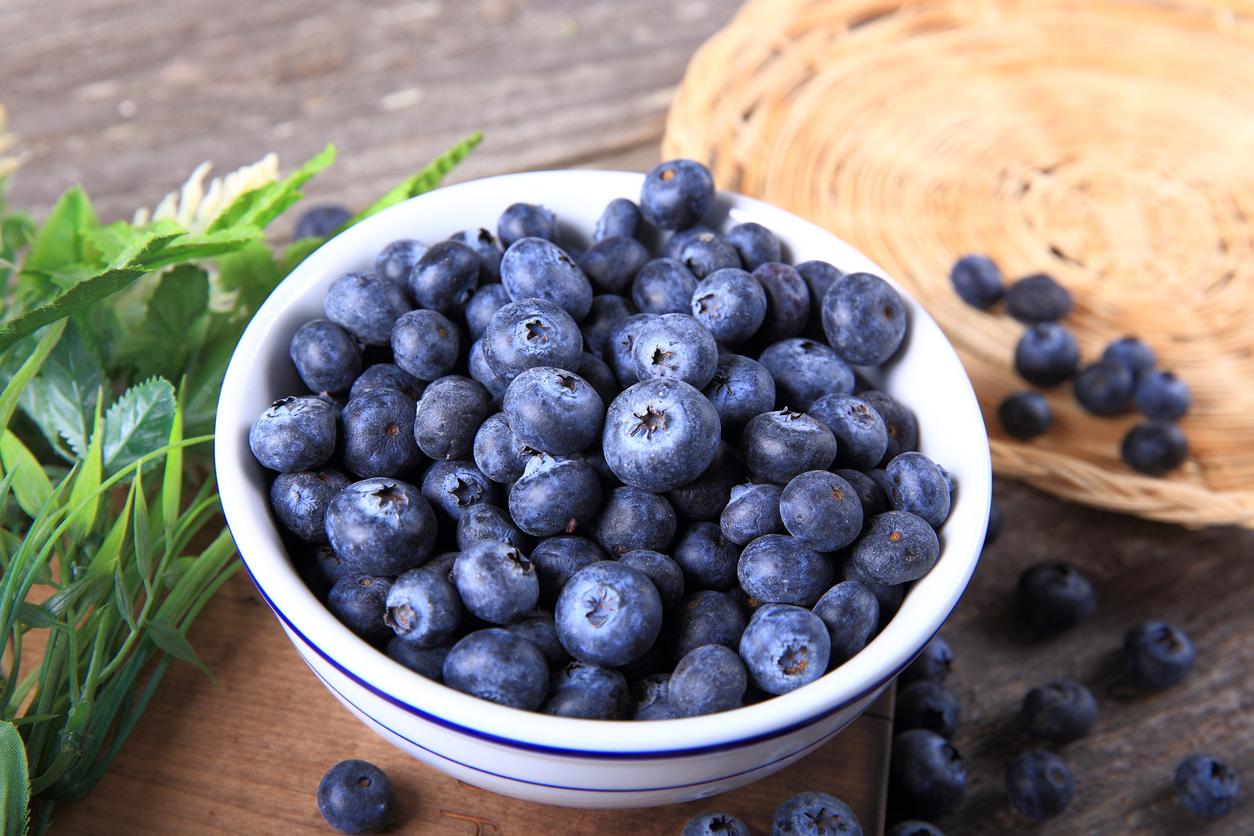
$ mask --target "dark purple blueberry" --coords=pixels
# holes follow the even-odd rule
[[[635,331],[632,352],[637,377],[641,380],[656,378],[668,378],[680,380],[699,390],[709,383],[715,372],[718,362],[718,348],[713,336],[698,320],[687,314],[675,313],[657,316],[641,324]]]
[[[446,552],[431,558],[420,568],[424,571],[428,571],[439,575],[452,583],[453,579],[452,570],[458,556],[460,556],[460,552],[454,551],[452,552]]]
[[[842,580],[858,582],[869,589],[877,599],[879,606],[879,622],[881,627],[887,623],[899,608],[904,598],[905,590],[904,585],[882,583],[874,578],[861,569],[853,559],[846,559],[840,567],[840,576]]]
[[[620,390],[616,377],[605,361],[585,351],[581,355],[577,373],[592,386],[600,398],[603,404],[608,404],[615,398]]]
[[[720,644],[710,644],[693,649],[681,658],[671,676],[668,689],[669,700],[682,716],[700,716],[729,710],[740,706],[748,683],[745,665],[736,652]]]
[[[896,736],[893,741],[890,761],[889,804],[905,813],[929,817],[938,816],[957,808],[965,797],[966,771],[961,755],[948,740],[934,732],[924,729],[912,729]]]
[[[347,392],[362,370],[361,352],[354,338],[345,330],[329,320],[317,319],[302,325],[292,338],[289,353],[299,375],[309,390],[315,393],[325,392],[335,394]]]
[[[603,349],[603,357],[614,373],[619,385],[625,388],[639,381],[633,355],[634,343],[637,331],[647,322],[654,318],[654,314],[634,314],[622,320],[610,331]]]
[[[573,660],[562,645],[557,634],[555,622],[549,613],[537,611],[536,613],[514,622],[505,627],[509,632],[532,643],[541,652],[550,668],[563,667]]]
[[[1157,361],[1155,353],[1149,345],[1139,338],[1131,336],[1125,336],[1110,343],[1103,351],[1102,359],[1118,363],[1126,367],[1137,377],[1144,373],[1153,369]]]
[[[481,540],[470,544],[454,562],[453,579],[458,593],[467,610],[480,619],[495,624],[507,624],[517,620],[535,608],[538,598],[539,588],[535,569],[525,555],[515,547],[506,543]]]
[[[717,231],[706,225],[699,224],[692,227],[674,232],[663,242],[662,255],[667,258],[677,259],[684,246],[698,235],[703,233]]]
[[[1096,723],[1098,715],[1098,706],[1093,694],[1086,686],[1073,680],[1055,680],[1027,691],[1021,706],[1020,717],[1025,731],[1032,737],[1059,744],[1075,741],[1088,735]]]
[[[401,574],[393,583],[386,598],[385,622],[400,639],[415,646],[429,647],[445,646],[453,639],[462,616],[462,604],[457,591],[447,578],[437,573],[416,569]]]
[[[884,490],[876,480],[866,473],[860,471],[847,469],[836,469],[835,473],[847,481],[857,493],[862,506],[864,522],[889,509],[888,498]]]
[[[841,277],[832,285],[823,301],[823,324],[829,342],[838,355],[847,362],[856,365],[877,365],[889,359],[902,343],[907,329],[907,317],[904,304],[898,292],[882,278],[868,273],[852,273]]]
[[[1090,582],[1078,568],[1064,562],[1045,562],[1032,566],[1023,572],[1018,582],[1016,595],[1019,618],[1031,628],[1044,633],[1057,633],[1071,628],[1092,616],[1096,610],[1096,594]]]
[[[609,555],[620,556],[639,548],[665,552],[674,538],[677,526],[675,511],[665,497],[627,486],[617,488],[610,493],[599,516],[592,525],[593,537]]]
[[[321,205],[312,207],[302,213],[295,226],[293,234],[293,241],[309,238],[328,238],[353,217],[348,209],[338,205]]]
[[[1068,379],[1075,374],[1079,359],[1079,348],[1074,336],[1065,326],[1050,321],[1030,326],[1017,343],[1014,356],[1014,365],[1017,372],[1024,380],[1036,386],[1051,387]]]
[[[415,441],[412,429],[416,409],[414,401],[398,390],[387,388],[371,389],[348,402],[341,415],[344,463],[348,470],[362,478],[408,473],[420,464],[422,455]]]
[[[572,534],[585,528],[599,511],[601,500],[601,483],[594,469],[584,461],[576,459],[557,459],[547,456],[535,456],[528,464],[523,476],[511,486],[509,494],[509,511],[517,525],[525,532],[534,536],[548,536],[561,533]]]
[[[1133,372],[1125,365],[1113,361],[1103,360],[1091,364],[1080,370],[1073,382],[1074,394],[1078,403],[1091,414],[1102,416],[1115,415],[1126,411],[1131,402],[1136,382]]]
[[[924,454],[916,452],[904,452],[889,462],[886,471],[892,486],[889,497],[892,508],[897,511],[906,511],[924,519],[936,529],[948,518],[951,504],[951,489],[943,471]]]
[[[732,489],[731,498],[720,517],[719,526],[722,536],[732,544],[743,545],[758,537],[768,534],[780,533],[784,531],[779,509],[781,489],[778,485],[766,483],[741,485]]]
[[[427,250],[426,245],[414,239],[398,239],[385,246],[376,257],[374,268],[376,274],[408,292],[408,277],[415,265]]]
[[[713,206],[715,193],[714,182],[709,170],[700,163],[685,158],[662,163],[649,172],[642,186],[639,207],[644,218],[659,229],[683,230],[698,224]]]
[[[590,310],[593,291],[588,279],[569,255],[558,246],[541,238],[529,237],[513,242],[506,251],[501,263],[501,281],[514,301],[541,299],[556,304],[577,321],[583,319]]]
[[[777,236],[765,226],[754,222],[746,222],[732,226],[727,235],[727,239],[737,251],[745,268],[751,271],[768,262],[781,262],[782,246]]]
[[[717,445],[714,459],[704,472],[693,481],[668,491],[667,496],[679,515],[690,520],[716,520],[729,501],[732,488],[747,479],[743,464],[731,446],[721,441]]]
[[[504,250],[490,230],[481,227],[460,231],[449,236],[449,240],[464,244],[476,252],[480,260],[480,282],[498,282],[500,277],[500,261]]]
[[[855,813],[849,805],[831,795],[819,792],[803,792],[788,799],[776,810],[771,830],[772,836],[862,836],[863,831]]]
[[[741,552],[737,569],[740,586],[746,594],[761,602],[791,604],[804,607],[812,607],[833,582],[833,570],[830,558],[809,548],[796,538],[784,535],[773,534],[762,536],[747,544]]]
[[[530,540],[514,523],[508,512],[491,504],[479,503],[464,509],[457,523],[457,543],[459,549],[464,550],[473,543],[482,540],[503,542],[525,551],[530,546]]]
[[[259,463],[271,470],[288,473],[315,469],[326,463],[335,451],[337,434],[336,414],[331,404],[314,397],[288,397],[276,401],[264,411],[251,428],[249,434],[250,449]]]
[[[1235,807],[1240,795],[1239,779],[1235,770],[1221,759],[1206,754],[1194,754],[1184,759],[1178,766],[1174,776],[1174,783],[1179,803],[1193,815],[1202,818],[1213,819],[1227,815]]]
[[[464,509],[479,503],[495,503],[497,492],[492,482],[471,462],[455,460],[440,460],[432,463],[424,473],[421,485],[422,493],[434,507],[456,522]]]
[[[342,833],[355,834],[378,832],[386,828],[391,820],[394,804],[393,788],[385,773],[370,763],[360,760],[344,760],[332,767],[319,782],[317,796],[319,812],[331,827]]]
[[[626,198],[615,198],[609,202],[595,224],[593,236],[594,243],[613,237],[621,237],[634,238],[639,230],[641,215],[639,208],[634,202]]]
[[[649,250],[635,238],[616,236],[599,240],[579,258],[578,265],[598,293],[621,294],[629,291],[636,274],[650,258]]]
[[[795,337],[803,331],[810,316],[810,302],[808,285],[794,267],[772,260],[758,265],[752,272],[752,276],[763,288],[767,297],[767,312],[761,331],[763,337],[770,340],[777,340]]]
[[[1123,647],[1123,657],[1129,676],[1138,684],[1150,690],[1161,690],[1180,683],[1188,676],[1196,661],[1196,653],[1193,645],[1186,634],[1178,627],[1164,622],[1148,621],[1134,626],[1125,636]]]
[[[827,629],[822,620],[808,609],[784,604],[765,604],[756,609],[739,641],[739,653],[749,672],[753,684],[768,694],[784,694],[813,681],[827,672],[830,650],[830,641]]]
[[[718,644],[737,650],[747,623],[743,609],[725,593],[714,590],[702,590],[689,596],[674,613],[667,627],[668,639],[667,644],[672,658],[678,660],[697,647],[712,644]]]
[[[502,243],[507,248],[517,241],[529,237],[539,238],[552,242],[557,241],[558,227],[555,214],[543,206],[519,202],[508,206],[498,220],[497,233]]]
[[[350,572],[330,545],[318,544],[302,555],[293,555],[298,573],[318,598],[324,599],[332,584]]]
[[[684,574],[679,565],[671,558],[656,551],[645,549],[638,549],[626,553],[618,558],[619,562],[636,569],[644,574],[652,581],[660,596],[664,612],[669,612],[681,602],[684,592]]]
[[[920,680],[902,688],[897,693],[894,718],[894,729],[899,732],[917,728],[927,729],[947,738],[953,737],[960,722],[961,712],[958,697],[953,691],[936,682],[925,680]]]
[[[701,279],[719,270],[743,267],[735,247],[724,237],[715,231],[703,231],[688,239],[678,253],[677,258],[696,278]]]
[[[379,363],[365,368],[352,385],[349,395],[350,401],[372,389],[387,388],[396,389],[416,401],[420,397],[425,387],[424,383],[406,373],[393,363]]]
[[[407,294],[403,289],[371,272],[346,273],[331,283],[324,297],[324,311],[327,318],[367,344],[385,346],[390,342],[392,329],[397,319],[412,308]]]
[[[413,424],[413,436],[419,448],[432,459],[454,459],[470,456],[476,431],[488,415],[490,396],[482,384],[469,378],[456,375],[449,375],[432,382],[426,389],[422,398],[418,403]]]
[[[420,380],[431,381],[446,375],[456,366],[461,350],[460,330],[444,315],[433,310],[415,310],[400,316],[394,326],[391,343],[396,364],[404,371]]]
[[[825,338],[822,323],[822,311],[823,301],[828,290],[844,273],[829,263],[821,260],[812,260],[796,265],[796,269],[808,286],[810,298],[810,313],[807,334],[820,338]]]
[[[633,303],[643,313],[657,314],[690,312],[692,297],[699,281],[682,263],[672,258],[658,258],[647,262],[637,272],[632,283],[631,292]]]
[[[864,390],[856,394],[864,401],[871,405],[884,421],[888,437],[888,442],[884,457],[880,463],[881,467],[902,452],[916,450],[918,446],[918,431],[916,418],[909,408],[886,393],[876,390]]]
[[[720,429],[718,416],[712,404],[698,391],[684,382],[669,378],[652,378],[629,387],[610,404],[605,421],[602,448],[606,461],[619,480],[628,485],[652,492],[662,492],[684,485],[701,475],[712,462],[717,451]]]
[[[855,581],[842,581],[831,587],[813,607],[813,611],[826,625],[831,643],[829,663],[833,668],[847,661],[865,647],[877,630],[879,621],[879,606],[875,595],[864,585]]]
[[[902,672],[898,678],[898,687],[903,687],[911,683],[924,680],[943,684],[951,672],[955,657],[952,648],[944,638],[937,635],[925,646],[919,654]]]
[[[968,255],[957,259],[950,272],[950,280],[957,295],[970,306],[987,311],[1004,296],[1003,275],[999,267],[991,258],[981,255]]]
[[[502,408],[515,437],[530,448],[553,455],[565,455],[578,452],[592,445],[600,437],[604,407],[600,397],[590,384],[574,372],[548,367],[534,367],[519,374],[508,386],[502,400]]]
[[[888,830],[886,836],[944,836],[943,830],[928,822],[917,820],[905,820],[897,823]]]
[[[388,578],[365,575],[349,575],[341,578],[333,584],[327,598],[326,606],[339,621],[364,640],[376,644],[385,641],[391,633],[384,619],[390,584]]]
[[[1141,375],[1136,385],[1135,394],[1136,408],[1149,419],[1159,421],[1170,421],[1179,419],[1187,413],[1191,404],[1191,393],[1187,384],[1170,371],[1152,370]]]
[[[559,306],[543,299],[526,299],[508,304],[498,310],[492,317],[482,339],[484,358],[495,373],[507,381],[512,379],[528,367],[546,366],[576,370],[583,347],[582,336],[575,321]]]
[[[902,511],[889,511],[872,518],[866,532],[853,548],[852,557],[860,569],[879,582],[895,585],[918,579],[927,574],[939,559],[940,547],[936,533],[927,521],[911,513]]]
[[[724,430],[740,428],[755,416],[773,409],[776,401],[776,383],[770,372],[758,362],[747,357],[734,354],[724,354],[719,358],[714,375],[703,391],[718,412]]]
[[[484,341],[480,339],[471,344],[468,357],[468,370],[470,377],[481,384],[493,399],[500,399],[508,385],[510,378],[498,375],[495,370],[490,367],[483,351]]]
[[[549,671],[543,655],[532,643],[501,628],[490,628],[471,633],[456,643],[447,656],[443,672],[444,684],[462,692],[503,705],[534,711],[542,704],[548,691]]]
[[[663,609],[658,590],[645,574],[629,566],[613,561],[603,561],[581,569],[569,580],[558,599],[556,617],[559,636],[566,649],[579,661],[611,667],[623,665],[643,656],[653,644],[661,628]]]
[[[1056,322],[1070,313],[1074,306],[1071,293],[1050,276],[1043,274],[1033,274],[1020,279],[1011,284],[1005,291],[1005,308],[1007,313],[1015,319],[1026,324]]]
[[[550,608],[555,605],[561,591],[572,576],[581,569],[593,563],[606,560],[608,556],[593,541],[580,536],[558,536],[544,539],[535,547],[530,558],[536,570],[540,587],[540,603]]]
[[[341,490],[349,485],[351,480],[346,475],[334,470],[325,470],[280,474],[272,484],[269,493],[271,506],[280,523],[299,538],[309,543],[326,543],[325,516],[330,502]]]
[[[511,301],[503,285],[495,283],[479,286],[474,294],[466,304],[464,314],[471,337],[476,340],[482,336],[496,311],[503,307]]]
[[[701,279],[692,293],[690,307],[692,315],[723,344],[734,344],[744,342],[758,332],[766,317],[767,297],[763,287],[747,272],[736,267],[716,271]]]
[[[680,716],[669,700],[669,674],[652,674],[631,684],[631,695],[634,705],[633,720],[661,720],[674,719]]]
[[[1172,423],[1153,421],[1147,421],[1133,427],[1124,437],[1121,443],[1121,457],[1131,468],[1148,475],[1159,476],[1178,468],[1188,457],[1188,444],[1186,436],[1178,426]]]
[[[621,673],[615,670],[576,661],[565,666],[554,674],[550,694],[541,709],[544,713],[559,716],[598,720],[614,720],[623,719],[631,707],[631,698],[626,680]]]
[[[837,448],[834,466],[864,471],[871,469],[884,459],[888,446],[888,431],[883,419],[873,406],[859,397],[849,394],[832,393],[821,396],[806,408],[807,412],[828,427],[836,438]]]
[[[743,433],[743,452],[746,464],[754,479],[784,484],[804,471],[825,469],[831,465],[835,457],[837,444],[834,436],[824,424],[804,413],[785,409],[760,414],[748,422]]]
[[[814,402],[825,395],[851,393],[854,385],[853,371],[830,347],[816,341],[803,338],[793,338],[774,343],[760,354],[759,361],[770,373],[775,382],[777,403],[782,407],[798,411],[808,411]]]
[[[389,478],[372,478],[348,485],[331,500],[326,513],[326,531],[330,544],[348,571],[358,574],[393,576],[421,565],[431,553],[437,535],[437,521],[429,503],[412,485]]]
[[[1060,815],[1069,805],[1075,790],[1075,783],[1071,771],[1060,757],[1049,751],[1038,749],[1024,752],[1011,761],[1005,772],[1005,786],[1010,802],[1019,814],[1032,821],[1043,821]]]
[[[728,813],[716,812],[710,812],[697,815],[690,819],[679,836],[751,836],[751,831],[740,819]]]
[[[496,413],[483,421],[476,434],[472,447],[474,460],[479,470],[494,481],[505,484],[512,483],[521,477],[530,458],[537,453],[514,435],[505,413]]]
[[[386,650],[387,656],[410,670],[436,682],[443,682],[443,666],[450,650],[449,646],[426,648],[417,646],[395,635],[388,643]]]
[[[593,297],[589,314],[580,324],[585,353],[590,353],[599,358],[603,358],[605,345],[618,324],[634,313],[629,301],[621,296],[607,293]]]
[[[1010,395],[1002,401],[998,408],[998,418],[1004,430],[1013,437],[1020,440],[1030,440],[1046,432],[1052,423],[1052,410],[1043,394],[1032,391],[1021,391]]]
[[[693,589],[705,589],[726,590],[736,585],[739,550],[736,544],[724,538],[718,525],[706,520],[690,524],[675,546],[672,554]]]
[[[863,515],[861,501],[853,487],[839,475],[823,470],[815,470],[802,473],[790,480],[782,492],[780,502],[780,516],[785,527],[796,540],[808,548],[821,552],[832,552],[844,548],[858,538],[863,526]]]

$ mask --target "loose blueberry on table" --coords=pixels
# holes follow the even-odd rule
[[[321,317],[291,335],[290,360],[307,391],[286,393],[258,418],[248,440],[259,463],[273,473],[271,506],[300,571],[336,618],[401,665],[462,692],[514,708],[598,720],[667,719],[727,711],[805,686],[859,653],[892,616],[910,584],[927,573],[941,553],[937,532],[949,514],[953,479],[918,451],[919,427],[907,404],[865,383],[905,345],[910,320],[904,300],[887,281],[867,273],[846,274],[822,260],[793,265],[775,232],[749,220],[722,230],[711,173],[697,162],[675,159],[649,172],[637,200],[612,200],[584,241],[572,241],[552,210],[523,199],[442,241],[395,240],[378,252],[373,268],[330,278]],[[811,792],[781,806],[774,833],[860,833],[847,805]],[[956,709],[933,673],[918,685],[917,724],[952,734]],[[973,261],[954,279],[982,299],[1000,296],[1000,275]],[[691,832],[738,833],[743,824],[713,813],[692,822]]]
[[[340,832],[350,834],[373,833],[385,829],[391,819],[394,806],[394,792],[390,781],[383,771],[368,762],[354,759],[342,761],[331,768],[320,781],[317,791],[318,809],[329,825]]]

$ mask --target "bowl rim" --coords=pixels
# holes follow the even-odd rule
[[[970,456],[945,529],[941,558],[931,572],[913,586],[900,610],[860,653],[803,688],[748,706],[708,716],[652,721],[606,721],[559,717],[498,705],[422,677],[368,644],[335,619],[301,580],[281,543],[266,498],[246,471],[259,468],[248,450],[247,431],[256,416],[245,412],[240,395],[257,357],[273,355],[272,334],[288,309],[302,301],[311,280],[345,271],[341,263],[363,250],[373,252],[376,232],[414,212],[438,212],[440,204],[466,201],[499,202],[501,193],[517,197],[548,189],[603,193],[604,202],[616,196],[637,196],[644,173],[581,169],[502,174],[445,186],[383,210],[324,243],[277,285],[247,326],[234,351],[224,377],[215,426],[215,464],[224,516],[244,565],[259,592],[286,630],[355,684],[410,715],[484,741],[526,751],[598,759],[653,759],[719,752],[786,735],[832,715],[888,684],[924,647],[956,606],[979,560],[991,499],[991,468],[987,437],[973,388],[952,346],[926,311],[880,267],[839,237],[785,210],[733,192],[719,191],[718,202],[733,220],[743,214],[775,231],[787,247],[804,238],[824,250],[824,258],[845,272],[866,271],[885,277],[901,294],[910,316],[910,340],[929,340],[929,361],[953,375],[955,386],[944,406],[971,437],[963,456]],[[956,515],[964,519],[963,527],[950,525]]]

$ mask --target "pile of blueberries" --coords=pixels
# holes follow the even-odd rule
[[[1004,287],[1002,271],[992,259],[981,255],[959,257],[950,273],[951,282],[960,299],[984,311],[1003,301],[1005,313],[1028,326],[1017,344],[1014,355],[1014,369],[1028,384],[1047,389],[1072,379],[1073,393],[1080,406],[1093,416],[1114,417],[1135,408],[1147,419],[1133,426],[1123,438],[1120,450],[1124,462],[1139,472],[1158,477],[1179,467],[1188,456],[1187,438],[1176,423],[1191,407],[1191,393],[1187,383],[1171,372],[1156,368],[1156,355],[1149,345],[1133,335],[1117,339],[1105,348],[1100,359],[1081,368],[1079,347],[1073,333],[1059,321],[1074,309],[1071,293],[1048,274],[1032,274]],[[999,405],[998,418],[1006,432],[1019,440],[1029,440],[1047,432],[1054,418],[1047,399],[1038,391],[1027,390],[1010,395]]]
[[[430,245],[399,239],[379,252],[374,270],[338,276],[324,296],[325,318],[306,323],[291,337],[290,356],[309,393],[279,399],[258,418],[248,437],[254,456],[276,475],[269,496],[297,567],[339,620],[399,662],[452,688],[502,704],[566,717],[649,720],[709,714],[785,693],[813,681],[858,652],[898,608],[907,585],[929,572],[941,553],[937,531],[949,513],[954,480],[916,448],[919,432],[912,412],[854,371],[883,364],[898,352],[908,328],[904,302],[885,280],[865,272],[845,275],[825,261],[785,264],[780,240],[761,224],[741,223],[724,235],[702,224],[716,198],[711,174],[699,163],[676,159],[649,172],[637,203],[617,198],[604,209],[586,252],[560,246],[557,219],[542,206],[516,202],[499,217],[496,233],[476,228]],[[645,247],[655,228],[664,237],[659,258]]]

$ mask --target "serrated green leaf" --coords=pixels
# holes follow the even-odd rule
[[[30,784],[26,749],[18,729],[11,722],[2,722],[0,726],[0,816],[3,820],[3,836],[21,836],[26,832],[30,799]]]
[[[161,277],[147,305],[142,325],[138,328],[140,347],[135,366],[143,376],[160,375],[178,375],[183,372],[187,359],[203,338],[204,322],[209,302],[209,280],[207,272],[193,264],[183,264],[166,271]]]
[[[88,231],[85,237],[85,261],[98,264],[110,264],[143,234],[144,230],[124,221],[119,221],[114,223],[97,227]]]
[[[147,622],[147,634],[155,646],[172,656],[195,666],[211,679],[214,679],[213,674],[198,656],[182,632],[170,624],[162,620],[157,619]]]
[[[14,411],[17,407],[21,394],[29,383],[40,370],[65,331],[65,321],[55,323],[42,334],[34,348],[9,379],[0,395],[0,429],[7,427]],[[7,355],[4,360],[10,359]]]
[[[52,485],[39,462],[21,440],[11,431],[6,429],[0,437],[0,458],[5,472],[13,476],[11,488],[19,507],[29,516],[33,518],[53,493]]]
[[[169,435],[175,412],[175,396],[172,384],[161,378],[153,378],[128,389],[107,411],[104,423],[103,461],[105,472],[111,474],[131,464],[141,457],[164,446]]]
[[[255,242],[262,241],[265,236],[261,228],[253,225],[241,225],[236,227],[203,234],[189,234],[182,236],[151,258],[143,262],[151,271],[180,263],[209,259],[238,251]]]
[[[21,401],[24,412],[37,424],[55,448],[63,438],[78,459],[85,455],[90,427],[98,392],[105,383],[105,374],[101,361],[77,325],[71,323],[39,373],[25,390]]]
[[[63,272],[73,265],[84,264],[87,260],[86,236],[98,225],[94,211],[86,194],[80,186],[74,185],[60,197],[36,234],[22,266],[22,281],[19,285],[19,296],[28,301],[40,300],[55,290],[50,275]]]
[[[0,218],[0,286],[7,286],[8,281],[18,262],[19,254],[26,249],[33,240],[38,227],[30,217],[22,213],[12,213]]]
[[[258,242],[218,259],[219,281],[224,290],[237,292],[236,310],[247,315],[255,311],[285,275],[270,249],[264,242]]]
[[[366,209],[346,223],[345,227],[351,226],[380,211],[408,199],[438,187],[448,173],[470,154],[473,149],[482,141],[483,135],[477,131],[461,140],[433,160],[419,172],[403,181]]]
[[[243,224],[264,228],[301,197],[299,190],[306,182],[333,162],[336,155],[335,146],[329,145],[286,177],[243,194],[218,216],[210,226],[210,232],[226,229]]]

